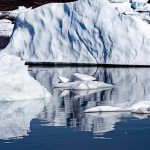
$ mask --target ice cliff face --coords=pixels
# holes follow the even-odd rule
[[[137,17],[125,16],[114,10],[114,9],[107,0],[80,0],[76,2],[65,4],[49,4],[27,12],[26,13],[22,13],[17,17],[13,33],[9,44],[5,51],[18,56],[27,61],[39,61],[62,62],[94,63],[107,64],[129,64],[150,65],[150,28],[149,24],[148,24]]]
[[[9,54],[1,52],[0,55],[0,101],[9,101],[20,100],[35,99],[39,99],[43,98],[50,97],[50,95],[46,89],[37,81],[36,81],[28,74],[27,67],[25,66],[23,61],[21,61],[19,57],[13,56]]]

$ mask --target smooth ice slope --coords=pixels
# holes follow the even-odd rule
[[[37,81],[32,78],[28,73],[27,68],[27,66],[25,66],[23,61],[21,61],[19,57],[13,56],[9,54],[1,52],[0,53],[0,101],[7,101],[20,100],[35,99],[39,99],[43,98],[50,97],[50,95],[46,89]]]
[[[9,44],[5,51],[15,55],[19,56],[27,61],[39,61],[62,62],[94,63],[109,64],[127,64],[150,65],[150,28],[149,24],[136,17],[125,16],[116,11],[110,4],[107,0],[81,0],[72,3],[64,4],[57,4],[52,3],[24,13],[22,13],[17,17],[13,33]]]

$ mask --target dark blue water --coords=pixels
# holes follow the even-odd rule
[[[150,150],[150,145],[149,141],[150,137],[150,115],[134,115],[130,113],[97,113],[85,114],[84,110],[91,107],[102,105],[109,105],[126,101],[131,101],[150,100],[150,68],[94,68],[96,67],[88,68],[83,68],[69,67],[59,68],[37,67],[29,67],[29,73],[43,85],[54,96],[50,99],[44,100],[36,100],[4,103],[0,103],[0,148],[3,150],[7,149],[22,150],[30,149],[31,150],[50,150],[48,149],[57,150],[68,150],[85,149],[89,150],[93,149],[98,150],[121,150],[131,149],[140,150]],[[102,91],[65,91],[62,89],[53,89],[53,85],[58,81],[57,76],[63,76],[67,77],[71,80],[75,80],[72,74],[76,72],[92,75],[97,78],[98,81],[103,81],[115,85],[113,89]]]

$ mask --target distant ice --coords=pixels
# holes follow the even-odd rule
[[[28,8],[27,8],[23,6],[19,6],[18,9],[10,11],[9,12],[9,17],[13,17],[16,18],[18,14],[29,11],[33,8],[32,7]]]
[[[25,12],[31,10],[31,8],[27,8],[23,6],[19,6],[18,9],[10,11],[4,13],[0,13],[0,17],[5,18],[5,19],[0,20],[0,36],[8,36],[10,37],[12,33],[14,27],[14,23],[8,19],[13,18],[15,19],[17,16],[19,14],[23,12]]]
[[[11,21],[10,21],[6,19],[2,19],[1,21],[0,19],[0,36],[11,36],[13,29],[14,26]]]

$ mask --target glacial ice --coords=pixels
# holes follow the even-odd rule
[[[106,89],[114,87],[112,86],[114,85],[103,83],[105,82],[91,81],[76,81],[74,82],[60,83],[56,83],[58,84],[54,85],[54,88],[61,88],[68,89],[79,90],[83,90],[96,89],[100,89],[98,88],[102,89]]]
[[[68,78],[59,76],[58,79],[61,81],[59,82],[65,83],[69,81],[69,79]]]
[[[84,111],[85,113],[89,112],[87,113],[92,112],[127,112],[125,111],[135,113],[145,114],[150,113],[150,101],[142,101],[132,102],[124,101],[126,102],[116,104],[111,106],[99,106],[87,109]]]
[[[10,37],[12,33],[14,26],[13,22],[8,19],[11,18],[16,18],[19,13],[25,12],[31,10],[31,8],[25,8],[24,6],[20,6],[19,8],[18,6],[18,9],[10,11],[4,13],[0,13],[0,17],[4,18],[3,17],[7,19],[4,19],[0,20],[0,36],[8,36]],[[5,16],[7,17],[4,17]]]
[[[62,88],[66,89],[79,90],[87,90],[94,89],[92,90],[97,89],[103,89],[112,88],[113,86],[114,85],[103,83],[105,82],[92,81],[97,79],[92,76],[87,75],[78,73],[76,73],[72,74],[81,80],[81,81],[68,82],[58,83],[55,85],[54,84],[54,88]]]
[[[5,19],[1,19],[3,20],[0,20],[0,36],[9,36],[13,33],[12,32],[14,26],[11,21]]]
[[[24,65],[24,61],[20,61],[22,60],[18,57],[11,55],[7,53],[0,52],[0,101],[8,101],[34,99],[42,99],[50,96],[49,92],[37,81],[32,78],[28,73],[27,68],[28,67]]]
[[[108,1],[104,0],[78,0],[80,1],[64,4],[58,4],[54,3],[48,4],[27,12],[19,14],[17,18],[11,39],[9,44],[4,51],[18,56],[27,61],[46,62],[44,61],[53,62],[64,62],[73,63],[75,62],[80,63],[109,64],[150,65],[150,53],[149,49],[150,45],[150,27],[148,23],[143,21],[141,18],[134,16],[126,16],[121,14],[114,9]]]
[[[10,11],[9,12],[9,17],[13,17],[16,18],[18,14],[29,11],[33,8],[29,7],[31,8],[27,8],[23,6],[19,6],[18,9]]]
[[[84,74],[76,73],[72,74],[77,77],[79,79],[85,81],[89,81],[96,80],[96,78],[92,76]]]

